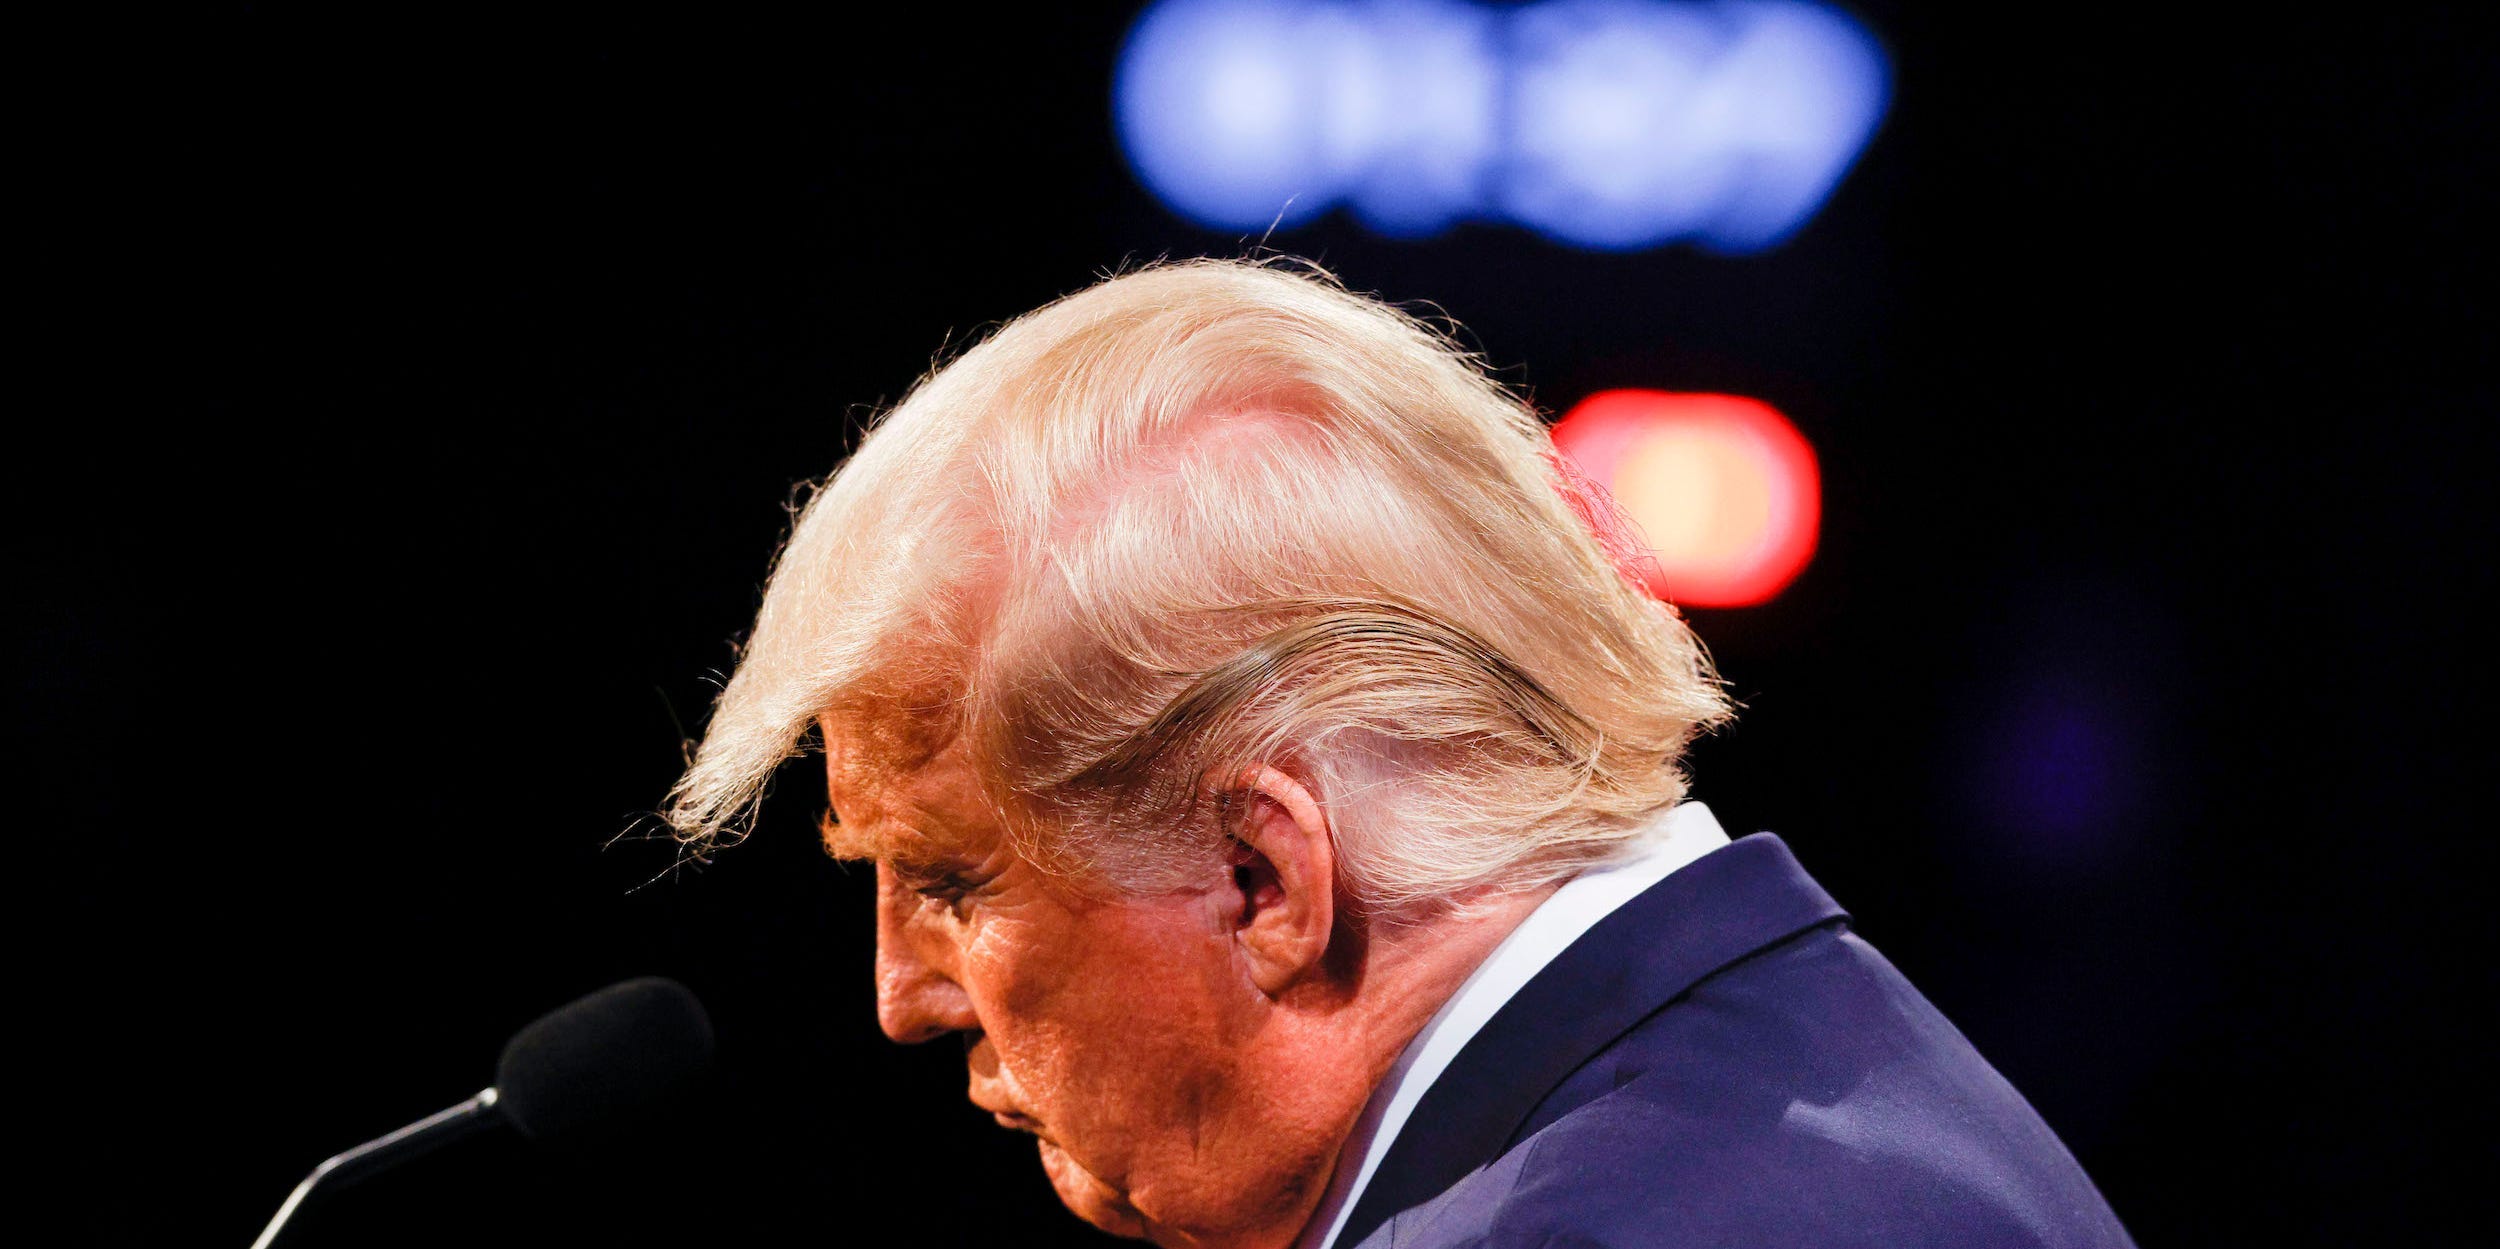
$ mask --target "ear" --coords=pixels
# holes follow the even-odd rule
[[[1225,917],[1254,983],[1269,996],[1276,996],[1317,969],[1329,945],[1334,925],[1335,864],[1332,835],[1317,800],[1300,782],[1269,766],[1245,771],[1225,795],[1232,809],[1234,895]]]

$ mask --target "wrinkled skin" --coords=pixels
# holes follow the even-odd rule
[[[1168,1245],[1289,1246],[1322,1196],[1338,1152],[1369,1094],[1409,1038],[1537,897],[1518,898],[1407,947],[1366,946],[1335,905],[1332,851],[1318,804],[1289,777],[1266,771],[1246,783],[1243,830],[1233,861],[1210,861],[1201,882],[1153,898],[1118,897],[1043,873],[1011,848],[955,738],[907,725],[854,726],[827,719],[830,850],[877,861],[877,1007],[882,1030],[904,1044],[960,1033],[968,1040],[969,1097],[1006,1127],[1034,1134],[1048,1176],[1067,1207],[1102,1230]]]

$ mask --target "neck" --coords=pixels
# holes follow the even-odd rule
[[[1525,892],[1484,895],[1464,901],[1452,911],[1428,924],[1375,933],[1345,1014],[1344,1029],[1337,1042],[1349,1058],[1359,1055],[1362,1095],[1354,1101],[1356,1115],[1411,1041],[1492,953],[1557,887],[1552,885]]]
[[[1478,895],[1427,921],[1408,925],[1380,925],[1352,937],[1343,957],[1332,957],[1328,983],[1312,986],[1312,997],[1289,1060],[1268,1066],[1284,1082],[1264,1099],[1272,1114],[1291,1106],[1292,1112],[1276,1118],[1299,1122],[1301,1140],[1283,1156],[1303,1158],[1302,1173],[1262,1225],[1226,1242],[1233,1245],[1282,1247],[1294,1244],[1329,1188],[1336,1168],[1361,1166],[1361,1159],[1341,1156],[1369,1100],[1414,1038],[1504,939],[1555,890],[1552,885],[1534,891]]]

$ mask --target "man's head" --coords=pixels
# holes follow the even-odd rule
[[[1556,461],[1539,422],[1463,354],[1413,319],[1313,277],[1253,264],[1198,262],[1120,276],[1015,321],[922,382],[806,507],[775,571],[755,632],[669,812],[682,837],[706,842],[737,828],[773,769],[819,726],[830,766],[829,849],[878,863],[880,1018],[898,1041],[967,1034],[975,1100],[1036,1135],[1063,1198],[1097,1224],[1174,1242],[1291,1236],[1371,1083],[1429,1013],[1477,932],[1623,843],[1682,794],[1681,749],[1726,710],[1697,642],[1623,573],[1632,550],[1607,506]]]

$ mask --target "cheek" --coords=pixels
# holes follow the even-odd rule
[[[1111,1143],[1075,1137],[1135,1137],[1189,1118],[1199,1090],[1221,1061],[1221,999],[1211,938],[1195,935],[1152,907],[1134,906],[1070,915],[1002,917],[981,926],[966,950],[967,983],[1001,1065],[1047,1126],[1068,1136],[1061,1143],[1091,1163],[1092,1148]]]

